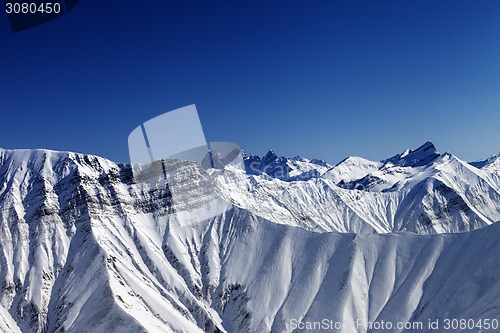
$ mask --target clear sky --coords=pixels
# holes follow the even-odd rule
[[[128,162],[127,138],[129,133],[142,122],[169,110],[196,103],[208,141],[234,141],[250,153],[263,154],[271,147],[280,155],[320,158],[334,164],[350,154],[378,160],[431,140],[441,152],[449,151],[466,160],[476,160],[500,152],[500,0],[341,1],[179,0],[123,1],[81,0],[77,7],[62,17],[41,26],[18,33],[11,33],[5,13],[0,15],[0,148],[46,148],[96,154],[121,162]]]

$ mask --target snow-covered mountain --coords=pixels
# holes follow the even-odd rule
[[[308,159],[297,156],[293,158],[278,157],[272,150],[270,150],[262,157],[244,154],[244,160],[246,172],[252,175],[267,176],[285,181],[309,180],[309,179],[318,177],[331,167],[324,161],[319,159],[308,160]]]
[[[409,231],[423,234],[461,232],[477,229],[500,220],[499,155],[478,163],[467,163],[448,153],[439,154],[432,143],[428,142],[414,150],[408,150],[391,158],[378,162],[356,157],[349,157],[333,167],[306,161],[299,168],[294,165],[295,159],[278,158],[271,152],[259,160],[259,168],[251,168],[256,158],[252,156],[244,158],[248,175],[228,172],[214,180],[222,196],[235,204],[267,219],[280,223],[302,227],[314,231],[327,231],[369,233],[384,233],[398,231]],[[283,179],[281,170],[288,168],[297,174],[307,174],[316,176],[300,178],[304,181],[289,181],[290,177]],[[261,175],[254,170],[264,170]]]
[[[500,318],[500,241],[499,156],[475,163],[467,163],[450,154],[439,154],[431,143],[377,163],[351,156],[334,167],[318,160],[278,158],[272,151],[263,157],[244,156],[246,172],[230,165],[222,170],[204,169],[188,161],[167,160],[136,166],[114,163],[101,157],[43,150],[0,150],[0,331],[12,332],[319,332],[306,324],[326,320],[343,327],[329,332],[365,332],[369,322],[422,322],[425,327],[418,332],[436,332],[427,328],[428,321],[467,318],[475,321]],[[390,329],[376,332],[400,332],[404,330]]]

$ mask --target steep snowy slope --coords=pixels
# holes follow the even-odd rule
[[[168,263],[168,252],[162,246],[162,238],[155,240],[162,254],[162,262],[136,262],[134,256],[141,258],[142,252],[153,250],[152,243],[144,243],[146,251],[135,242],[140,235],[131,234],[131,241],[120,249],[120,257],[127,268],[136,267],[136,271],[129,276],[126,270],[117,273],[111,250],[115,250],[113,239],[122,244],[126,239],[120,237],[136,231],[130,225],[153,221],[160,230],[165,230],[169,213],[173,212],[172,194],[163,186],[151,188],[146,183],[134,185],[132,170],[129,165],[118,165],[98,157],[46,151],[0,151],[0,180],[3,186],[0,195],[0,242],[2,293],[1,304],[6,309],[23,332],[85,332],[190,331],[217,331],[218,321],[212,310],[192,293],[186,292],[186,281],[180,281],[175,269],[164,272],[164,287],[148,280],[147,271],[157,265],[161,267]],[[185,194],[189,196],[193,180],[196,180],[196,167],[190,163],[174,161],[168,167],[179,183],[183,181],[182,174],[189,173]],[[205,209],[212,199],[209,192],[206,196],[199,185],[192,200],[183,200],[175,207],[180,215],[186,211],[196,211],[197,205]],[[139,290],[124,284],[124,279]]]
[[[327,319],[342,323],[340,332],[362,332],[368,321],[413,322],[427,323],[429,319],[462,318],[478,319],[498,318],[500,289],[499,224],[468,234],[422,236],[405,233],[386,235],[365,235],[326,233],[320,234],[254,219],[244,219],[246,222],[233,227],[241,230],[227,255],[225,278],[226,289],[232,290],[230,300],[222,312],[224,322],[230,321],[229,331],[276,332],[293,331],[293,318],[307,323]],[[392,332],[402,330],[386,330]]]
[[[172,160],[139,166],[117,164],[99,157],[42,150],[0,150],[0,332],[292,332],[296,321],[334,320],[342,324],[342,332],[362,332],[368,321],[425,321],[429,319],[462,318],[478,319],[499,318],[500,280],[500,240],[499,204],[496,162],[473,166],[447,154],[435,158],[427,165],[402,167],[422,168],[420,173],[409,177],[399,188],[384,192],[343,188],[330,179],[315,176],[306,181],[280,180],[267,175],[248,175],[232,166],[222,171],[204,170],[194,163]],[[315,164],[328,171],[328,165],[297,158],[302,171],[316,170]],[[422,233],[460,232],[453,234],[418,235],[399,229]]]
[[[500,191],[500,154],[492,156],[484,161],[469,163],[478,169],[480,174],[486,179],[488,179],[491,184],[495,184],[497,191]]]

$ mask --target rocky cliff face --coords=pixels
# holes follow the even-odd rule
[[[499,317],[500,282],[499,236],[500,204],[498,176],[498,157],[472,165],[448,154],[421,158],[429,149],[418,150],[417,166],[409,162],[411,153],[387,161],[356,164],[356,158],[332,168],[323,162],[295,158],[289,169],[297,175],[316,170],[303,179],[280,179],[268,173],[262,158],[258,173],[248,174],[231,166],[223,170],[203,169],[194,163],[172,160],[133,167],[93,156],[42,150],[0,150],[0,280],[1,284],[0,329],[9,332],[291,332],[296,322],[332,320],[343,326],[342,332],[362,332],[368,321],[426,321],[430,319],[459,318],[483,319]],[[274,169],[289,160],[274,158]]]

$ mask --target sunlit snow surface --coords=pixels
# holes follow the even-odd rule
[[[247,173],[231,165],[223,170],[205,169],[194,163],[169,160],[168,175],[177,181],[169,193],[163,184],[136,182],[131,166],[116,164],[100,157],[42,150],[0,150],[0,277],[1,283],[0,332],[289,332],[293,330],[291,320],[310,321],[332,320],[342,324],[342,332],[363,332],[354,321],[422,321],[450,318],[485,319],[500,318],[500,223],[499,156],[469,164],[450,154],[439,154],[427,143],[421,147],[379,162],[350,157],[334,167],[317,160],[246,156]],[[179,200],[172,200],[173,191]]]

